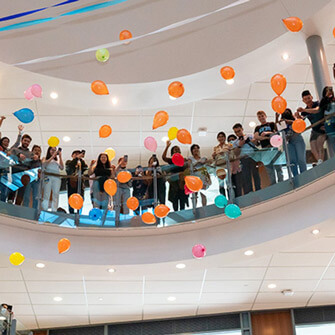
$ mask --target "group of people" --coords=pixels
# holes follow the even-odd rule
[[[241,123],[236,123],[232,128],[233,133],[228,136],[222,131],[217,134],[218,143],[213,149],[212,158],[201,156],[199,145],[193,144],[190,148],[190,156],[184,159],[184,166],[173,165],[173,155],[182,153],[180,147],[175,145],[170,149],[172,143],[168,140],[161,158],[167,165],[161,166],[157,155],[152,155],[146,168],[139,165],[132,172],[132,179],[126,183],[118,183],[118,193],[111,199],[104,189],[104,184],[107,179],[114,178],[122,171],[127,171],[128,155],[120,157],[116,166],[112,164],[106,153],[102,153],[88,165],[85,161],[85,150],[74,150],[71,158],[64,163],[61,148],[49,147],[45,156],[41,160],[41,146],[35,145],[29,149],[32,139],[28,134],[23,134],[23,126],[18,127],[19,133],[14,145],[10,146],[10,140],[7,136],[0,139],[0,149],[1,155],[0,168],[2,179],[0,185],[0,200],[22,205],[37,208],[39,199],[41,199],[41,210],[59,211],[58,203],[61,186],[61,172],[66,169],[66,185],[68,197],[77,192],[84,197],[85,187],[89,187],[93,207],[103,209],[112,208],[113,203],[119,203],[121,214],[128,214],[129,210],[125,203],[131,195],[139,200],[139,208],[134,212],[138,214],[157,204],[166,204],[166,181],[169,185],[168,200],[172,202],[174,211],[183,210],[189,203],[189,193],[184,181],[186,175],[196,175],[203,181],[203,188],[192,199],[196,202],[199,196],[204,207],[207,201],[204,191],[209,188],[212,182],[210,172],[215,171],[219,181],[219,192],[224,195],[237,197],[261,189],[260,166],[264,166],[268,176],[269,185],[283,180],[282,164],[276,163],[282,152],[271,145],[271,136],[282,133],[288,153],[287,157],[293,177],[307,169],[305,144],[302,135],[293,131],[292,124],[297,119],[308,119],[311,124],[310,148],[315,158],[315,164],[320,164],[325,158],[324,143],[328,144],[328,156],[333,157],[335,153],[335,99],[332,87],[325,87],[321,102],[315,101],[309,91],[302,92],[302,99],[306,106],[298,109],[294,114],[289,108],[282,115],[276,114],[276,122],[267,122],[267,114],[263,111],[257,111],[258,124],[252,134],[246,134]],[[21,173],[22,186],[15,190],[9,187],[10,174]],[[23,171],[35,169],[37,176],[31,180]],[[227,190],[226,175],[228,169],[231,186]],[[16,164],[5,165],[1,162],[8,162],[8,158],[14,160]],[[74,214],[74,209],[69,206],[69,212]],[[0,126],[6,118],[0,117]]]

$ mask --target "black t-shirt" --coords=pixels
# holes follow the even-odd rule
[[[265,132],[274,132],[277,130],[274,122],[267,122],[266,124],[260,125],[256,127],[254,133],[258,132],[261,137],[262,135],[262,133]],[[270,137],[269,135],[269,139],[261,140],[260,143],[262,148],[271,147],[270,141]]]
[[[319,112],[315,114],[307,113],[308,112],[303,112],[300,114],[304,117],[307,117],[311,124],[313,124],[322,119],[324,116],[323,112],[320,109]],[[323,122],[318,125],[312,128],[314,131],[324,133],[324,131],[320,129],[323,125],[324,127],[324,122]],[[312,107],[313,108],[315,108],[319,106],[319,102],[318,101],[314,101]],[[304,108],[308,108],[307,106]]]

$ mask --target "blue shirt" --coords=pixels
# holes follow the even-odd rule
[[[250,140],[249,144],[247,143],[244,144],[241,148],[240,156],[250,155],[254,153],[255,149],[254,150],[255,146],[251,141],[253,138],[253,136],[251,135],[246,135],[245,134],[244,139],[249,138]],[[236,139],[233,143],[233,147],[236,148],[239,146],[239,139]]]

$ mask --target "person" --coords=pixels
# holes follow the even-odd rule
[[[107,179],[114,177],[110,162],[106,153],[101,153],[98,157],[97,161],[91,161],[90,167],[88,172],[89,176],[94,175],[96,179],[93,182],[93,195],[92,199],[94,208],[107,209],[109,201],[109,195],[105,192],[104,188],[104,184]]]
[[[119,183],[118,186],[117,196],[119,197],[120,203],[120,213],[123,214],[129,214],[129,209],[126,204],[127,200],[130,196],[130,189],[132,186],[132,180],[131,180],[126,183]],[[128,156],[126,155],[120,158],[119,157],[118,164],[115,169],[116,177],[120,171],[127,171]]]
[[[311,125],[318,123],[318,124],[312,127],[310,138],[310,145],[312,153],[314,156],[318,165],[322,163],[324,159],[324,144],[327,138],[325,130],[325,126],[324,121],[320,122],[324,116],[322,112],[319,108],[319,101],[313,101],[313,97],[308,89],[302,92],[302,101],[306,104],[305,108],[299,107],[297,110],[296,116],[299,118],[306,118],[310,121]]]
[[[245,195],[253,191],[252,179],[254,183],[255,191],[260,190],[261,186],[260,177],[257,164],[251,157],[256,150],[257,150],[256,146],[257,140],[254,139],[252,135],[248,135],[244,134],[244,130],[242,125],[240,123],[236,123],[233,127],[234,132],[237,137],[233,144],[234,149],[237,156],[241,156],[242,174],[242,183],[244,194]]]
[[[135,170],[133,174],[133,183],[132,181],[133,191],[132,196],[138,199],[139,201],[139,207],[134,211],[136,215],[139,215],[143,213],[147,208],[146,204],[148,185],[147,181],[143,179],[144,175],[144,171],[142,166],[138,165]]]
[[[38,145],[34,145],[32,148],[32,154],[37,155],[38,159],[34,160],[32,160],[30,165],[30,169],[34,169],[39,168],[37,174],[37,178],[31,182],[26,185],[24,193],[23,202],[23,206],[28,207],[29,207],[31,195],[32,197],[32,208],[37,209],[38,205],[39,192],[40,180],[40,168],[42,164],[42,162],[40,158],[41,156],[41,147]]]
[[[81,184],[78,191],[78,176],[80,172],[81,176],[85,170],[86,171],[88,168],[86,164],[82,159],[82,151],[78,150],[74,150],[71,155],[72,159],[65,162],[66,170],[66,172],[68,176],[72,176],[67,180],[67,187],[68,199],[72,194],[80,192],[79,193],[84,199],[84,183],[81,183]],[[73,214],[74,213],[74,209],[70,206],[69,207],[69,213]]]
[[[293,176],[295,176],[299,174],[298,167],[301,173],[307,170],[306,157],[306,148],[305,143],[301,134],[295,133],[292,128],[292,125],[295,120],[295,118],[291,110],[288,107],[281,116],[281,121],[284,121],[286,125],[286,129],[284,130],[286,135],[286,140],[288,143],[288,151],[291,168]]]
[[[230,161],[231,168],[232,182],[233,189],[236,197],[242,196],[242,187],[243,183],[242,174],[241,163],[239,159],[234,159]],[[237,139],[236,135],[232,134],[228,136],[227,141],[233,146],[234,143]]]
[[[154,173],[153,169],[155,168],[156,170],[157,182],[157,198],[158,204],[165,204],[166,192],[165,177],[158,160],[155,154],[153,154],[150,158],[148,162],[148,169],[146,172],[146,176],[152,177],[147,179],[148,187],[148,203],[151,203],[151,205],[155,205],[154,202],[155,202],[154,195]]]
[[[267,114],[263,111],[258,111],[257,114],[258,121],[260,122],[260,125],[256,126],[254,133],[254,138],[260,142],[261,149],[272,148],[270,141],[271,136],[275,135],[277,131],[277,125],[273,122],[267,122]],[[269,164],[265,165],[270,181],[271,186],[276,183],[275,171],[277,171],[277,177],[279,182],[283,181],[283,175],[282,170],[280,166],[274,166],[274,162],[271,160]],[[264,159],[266,156],[266,152],[264,152]]]
[[[165,149],[162,155],[162,160],[170,165],[168,178],[169,186],[168,199],[173,205],[174,211],[183,210],[188,203],[188,195],[185,194],[184,187],[185,183],[183,173],[185,170],[185,166],[177,166],[173,164],[172,159],[173,154],[181,154],[180,146],[173,146],[170,151],[171,157],[167,157],[168,150],[171,145],[171,141],[167,141]]]
[[[325,118],[326,116],[325,125],[325,129],[327,137],[327,143],[329,155],[330,157],[334,157],[335,155],[335,101],[333,88],[330,86],[326,86],[323,90],[322,95],[322,99],[320,103],[320,111]]]
[[[51,208],[53,212],[56,212],[58,207],[59,195],[61,184],[61,179],[59,176],[49,175],[45,175],[43,182],[43,193],[42,210],[47,211],[49,207],[49,203],[51,191],[52,191],[52,203]],[[42,165],[46,173],[49,173],[59,175],[60,171],[64,169],[64,164],[62,158],[62,152],[61,148],[49,147],[47,151],[46,157],[42,161]]]
[[[188,162],[191,169],[191,173],[198,177],[202,180],[203,186],[202,190],[207,190],[211,184],[211,179],[206,167],[205,164],[209,162],[207,158],[205,157],[201,157],[200,152],[200,146],[196,144],[193,144],[190,149],[192,156],[188,157]],[[207,202],[207,200],[206,195],[202,192],[200,192],[201,199],[202,203],[202,206],[206,206]]]

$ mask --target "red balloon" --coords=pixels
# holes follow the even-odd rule
[[[172,161],[174,165],[182,167],[184,166],[184,159],[182,155],[178,153],[175,153],[172,157]]]

